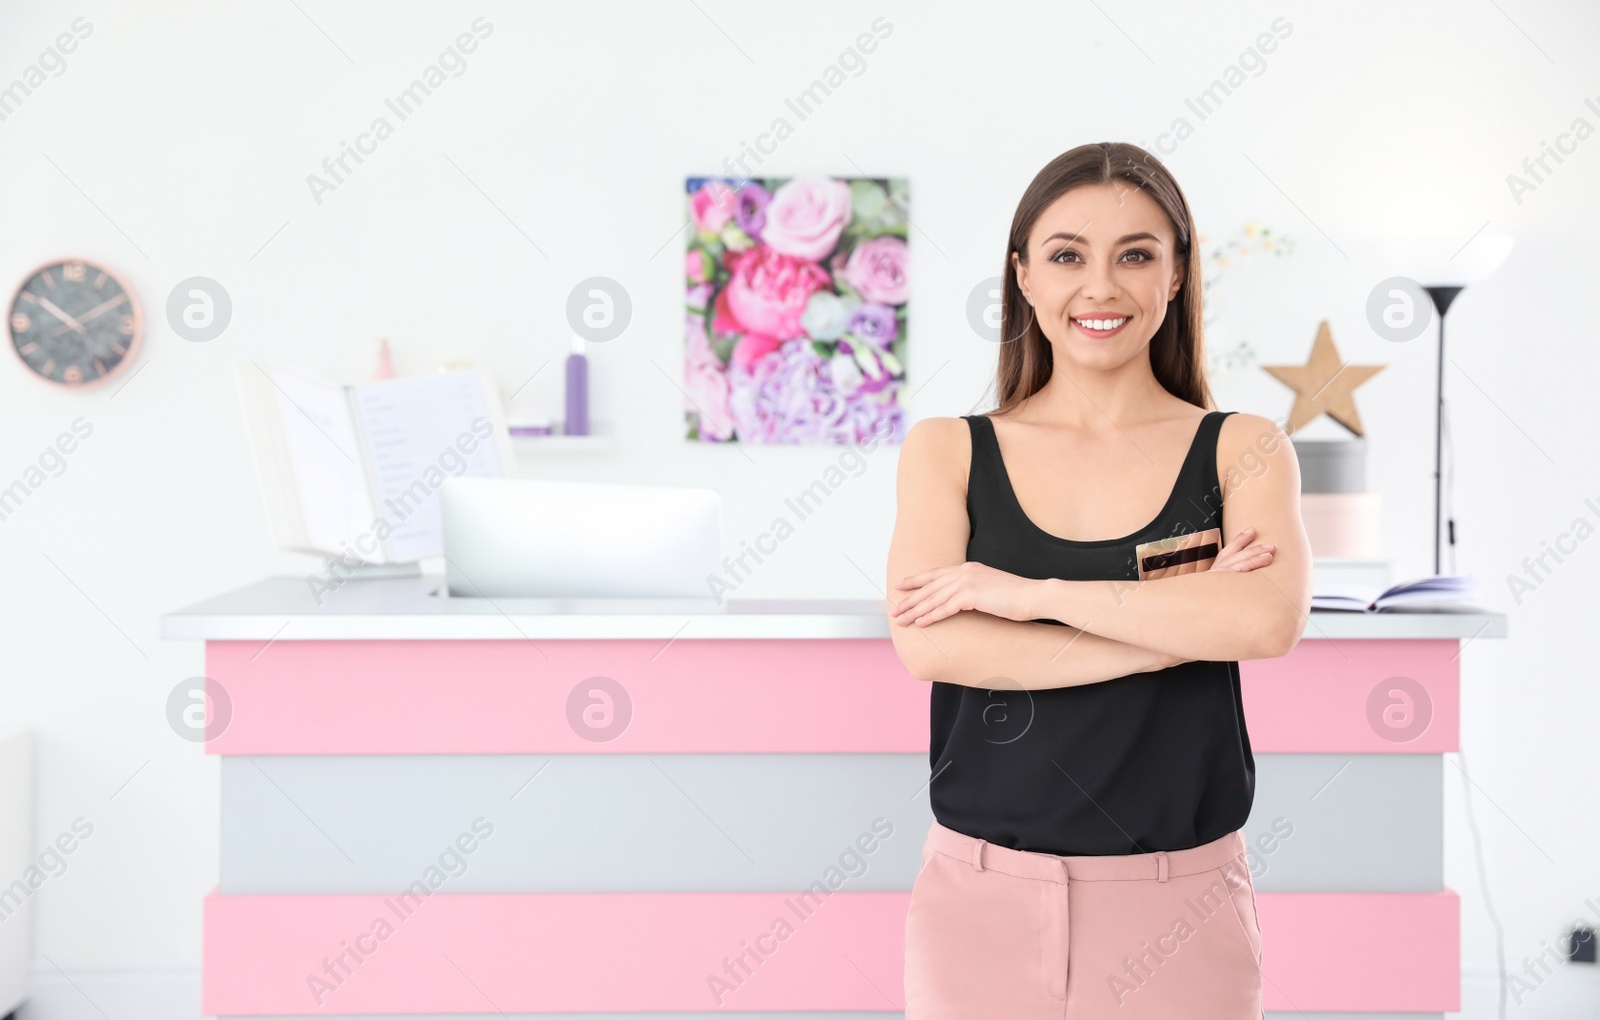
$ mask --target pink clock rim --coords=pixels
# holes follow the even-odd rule
[[[136,358],[141,348],[144,330],[142,307],[137,295],[121,274],[94,260],[76,256],[55,257],[38,264],[22,276],[21,281],[14,290],[5,316],[9,350],[28,376],[40,383],[61,390],[80,391],[93,389],[121,376],[125,370]],[[27,283],[45,270],[70,262],[81,262],[105,274],[120,286],[128,297],[134,319],[134,333],[126,354],[111,371],[90,382],[72,383],[54,380],[38,374],[21,356],[10,321],[10,317]]]

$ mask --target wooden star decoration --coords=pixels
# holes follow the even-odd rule
[[[1295,396],[1286,431],[1291,435],[1324,412],[1358,437],[1364,435],[1352,392],[1386,366],[1380,365],[1354,365],[1342,363],[1335,346],[1328,321],[1324,320],[1319,325],[1308,361],[1303,365],[1263,365],[1264,370],[1294,390]]]

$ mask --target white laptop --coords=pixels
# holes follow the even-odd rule
[[[722,572],[721,501],[716,490],[507,478],[459,476],[446,479],[439,490],[448,595],[455,596],[577,598],[714,598],[709,579]]]

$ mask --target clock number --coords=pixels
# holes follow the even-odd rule
[[[122,334],[127,335],[132,335],[134,331],[134,320],[132,315],[125,315],[121,317],[119,329]]]
[[[63,380],[71,384],[77,384],[81,382],[83,378],[83,374],[79,366],[75,365],[70,365],[63,371]]]
[[[19,334],[27,332],[31,327],[31,321],[26,314],[19,312],[11,315],[11,326],[14,333]]]
[[[86,276],[86,268],[83,262],[68,262],[63,267],[63,276],[67,281],[76,282],[80,282],[84,280]]]

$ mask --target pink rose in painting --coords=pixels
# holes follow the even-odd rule
[[[891,305],[905,304],[909,295],[907,275],[907,246],[902,239],[890,235],[862,241],[850,255],[840,275],[842,279],[856,289],[865,301]]]
[[[779,347],[782,341],[773,336],[757,333],[747,333],[736,342],[731,354],[730,362],[740,367],[748,369],[752,363]]]
[[[689,314],[686,318],[688,338],[685,363],[686,410],[699,415],[699,435],[701,439],[727,440],[733,423],[729,407],[729,384],[723,366],[708,342],[702,316]]]
[[[705,253],[697,249],[687,253],[685,263],[685,272],[690,283],[697,284],[705,283],[708,277],[708,264],[709,260]]]
[[[720,233],[734,215],[737,205],[735,192],[726,185],[717,181],[709,181],[691,196],[691,209],[697,230],[715,234]]]
[[[827,272],[815,263],[794,258],[763,245],[739,255],[736,263],[730,259],[733,275],[725,290],[728,309],[746,332],[763,334],[781,341],[802,334],[801,318],[812,293],[829,287]]]
[[[779,187],[766,207],[762,238],[763,243],[780,253],[809,261],[820,261],[833,250],[852,213],[850,189],[846,182],[818,176],[795,177]]]
[[[728,304],[728,288],[724,288],[718,291],[713,303],[712,329],[722,337],[736,336],[744,330],[735,318]]]

